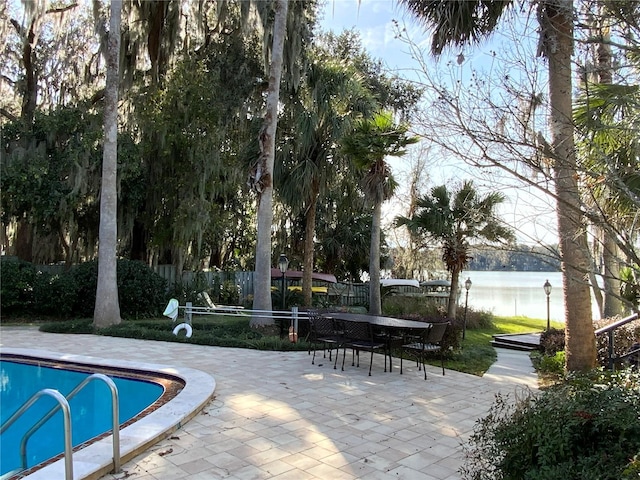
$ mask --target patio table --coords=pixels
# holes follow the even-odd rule
[[[339,321],[361,322],[370,324],[378,328],[382,331],[386,345],[386,350],[385,355],[389,355],[390,371],[392,370],[392,360],[391,349],[396,345],[402,345],[405,335],[413,330],[427,330],[431,328],[432,323],[376,315],[335,312],[323,313],[323,316]],[[343,354],[343,358],[346,352]]]
[[[337,320],[363,322],[386,329],[411,330],[415,329],[420,330],[429,329],[432,325],[430,322],[421,322],[413,320],[402,319],[391,317],[381,316],[366,314],[344,313],[338,312],[330,312],[322,315]]]

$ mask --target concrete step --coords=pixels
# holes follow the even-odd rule
[[[537,350],[539,346],[540,334],[536,333],[531,334],[520,334],[494,335],[490,345],[498,348],[502,348],[521,351],[532,351]]]

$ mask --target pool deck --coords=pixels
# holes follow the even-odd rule
[[[472,432],[475,422],[486,414],[497,392],[512,394],[522,393],[522,389],[537,389],[537,379],[526,352],[498,349],[498,361],[482,378],[449,370],[444,377],[438,367],[427,366],[427,382],[411,361],[405,361],[402,377],[396,360],[393,372],[383,373],[383,355],[375,355],[372,377],[368,376],[366,367],[352,367],[348,361],[344,372],[337,370],[319,355],[314,366],[306,352],[272,352],[84,335],[44,334],[33,327],[1,327],[0,344],[4,348],[26,348],[147,364],[158,364],[178,369],[196,369],[215,378],[215,394],[196,416],[125,464],[121,473],[104,475],[102,479],[169,480],[178,479],[203,480],[227,478],[240,479],[368,479],[449,480],[462,478],[458,472],[464,461],[463,445]]]

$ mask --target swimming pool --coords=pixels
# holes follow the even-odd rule
[[[52,388],[59,391],[65,397],[91,373],[77,366],[15,358],[7,361],[0,356],[0,421],[4,422],[36,393],[44,388]],[[75,396],[70,400],[72,435],[73,447],[77,446],[109,431],[112,425],[111,414],[111,393],[106,383],[93,381],[89,383]],[[23,436],[40,419],[58,404],[53,398],[45,396],[40,399],[0,436],[0,476],[21,466],[20,446]],[[165,391],[164,384],[141,378],[137,379],[110,375],[118,390],[119,400],[119,422],[123,424],[142,412],[158,400]],[[28,440],[26,452],[27,469],[64,452],[64,433],[61,410],[39,428]]]
[[[201,371],[182,367],[178,368],[141,362],[130,362],[114,359],[106,359],[28,349],[8,348],[3,347],[0,351],[3,360],[7,360],[7,356],[16,356],[55,363],[57,368],[63,368],[67,370],[87,370],[93,372],[97,371],[119,377],[150,377],[161,383],[170,378],[181,380],[181,388],[169,388],[173,391],[174,399],[162,396],[140,414],[130,419],[120,431],[120,452],[123,463],[132,458],[177,429],[200,411],[213,395],[215,388],[215,380],[209,375]],[[73,456],[74,470],[74,478],[98,478],[112,469],[112,438],[110,434],[102,434],[96,441],[87,442],[74,450]],[[24,480],[49,480],[53,478],[64,478],[64,459],[44,463],[42,468],[30,471]],[[110,407],[110,394],[106,393],[108,389],[103,386],[103,392],[93,395],[107,397],[108,406],[104,416],[111,422]],[[5,412],[3,403],[2,419],[8,417],[11,412]],[[2,470],[5,470],[4,451],[2,457]],[[57,426],[61,429],[61,420],[58,418]],[[0,388],[5,379],[0,376]],[[121,411],[121,424],[125,415]],[[75,415],[72,405],[71,416]],[[103,382],[91,382],[98,385]],[[163,389],[167,390],[166,383]]]

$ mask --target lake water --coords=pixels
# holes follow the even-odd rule
[[[508,316],[515,315],[547,320],[547,301],[543,286],[547,278],[552,286],[549,302],[550,319],[564,322],[564,299],[561,272],[468,271],[464,271],[460,277],[461,290],[460,297],[460,304],[464,306],[465,296],[464,281],[469,277],[473,284],[469,292],[468,301],[469,307],[490,311],[498,316]]]

